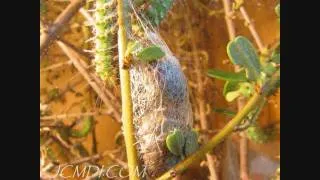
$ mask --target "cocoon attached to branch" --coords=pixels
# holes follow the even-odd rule
[[[195,143],[186,139],[180,142],[189,142],[182,144],[177,144],[184,150],[180,157],[171,152],[168,148],[166,142],[167,136],[177,130],[183,134],[182,138],[187,137],[192,131],[193,118],[186,78],[183,73],[177,58],[172,54],[167,46],[156,32],[144,27],[144,38],[138,39],[142,44],[149,46],[158,46],[166,53],[163,57],[155,61],[149,62],[140,61],[136,56],[133,60],[133,63],[130,68],[131,88],[131,93],[133,104],[133,111],[135,128],[136,132],[137,146],[141,161],[146,168],[148,175],[153,178],[160,175],[172,167],[184,157],[190,153],[185,144],[189,147]],[[196,140],[194,136],[189,136]],[[197,146],[192,146],[192,150]]]

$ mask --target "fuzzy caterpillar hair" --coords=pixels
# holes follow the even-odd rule
[[[181,160],[169,152],[166,146],[166,136],[175,129],[179,129],[183,134],[191,131],[193,120],[191,105],[189,99],[189,95],[186,78],[183,73],[177,58],[171,53],[165,42],[164,42],[148,20],[137,14],[132,4],[132,8],[135,13],[135,17],[144,31],[144,37],[133,39],[142,43],[142,44],[155,45],[159,47],[165,52],[165,56],[158,60],[150,63],[141,62],[139,59],[135,59],[130,69],[131,87],[131,93],[133,104],[133,112],[137,143],[140,159],[146,168],[148,176],[152,178],[159,176]],[[133,34],[130,38],[134,38]]]
[[[112,61],[114,53],[112,53],[112,47],[114,46],[114,42],[116,35],[116,28],[115,24],[116,20],[116,13],[115,9],[116,7],[113,0],[96,0],[95,5],[95,11],[94,15],[95,21],[94,29],[95,37],[95,57],[94,62],[95,66],[95,70],[97,74],[101,79],[109,84],[115,84],[115,70],[114,65]]]
[[[116,0],[95,0],[95,7],[94,20],[95,18],[94,30],[95,38],[94,36],[95,44],[95,58],[94,60],[95,70],[98,76],[109,85],[114,85],[115,83],[116,69],[115,62],[113,62],[113,58],[116,54],[115,42],[117,29],[116,22],[117,15],[116,12]],[[173,0],[154,0],[146,1],[136,0],[130,3],[134,3],[136,7],[140,8],[146,6],[147,4],[147,8],[142,12],[147,16],[149,20],[152,25],[158,25],[165,16],[169,9],[171,8]],[[128,12],[132,14],[132,11]],[[115,49],[113,52],[113,48]]]

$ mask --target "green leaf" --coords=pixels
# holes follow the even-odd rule
[[[239,85],[240,87],[238,91],[245,97],[249,97],[253,94],[255,90],[254,91],[254,86],[252,84],[245,82],[244,83],[240,83]]]
[[[236,114],[237,113],[230,110],[222,108],[216,108],[212,110],[215,112],[220,113],[221,113],[226,115],[230,117],[234,117]]]
[[[73,129],[75,128],[70,129],[70,136],[74,137],[79,138],[87,136],[90,131],[92,128],[93,124],[93,120],[92,116],[89,116],[85,118],[81,121],[80,126],[82,126],[82,127],[78,129]]]
[[[216,78],[221,80],[232,81],[247,81],[246,75],[244,71],[242,71],[238,73],[232,72],[228,72],[215,69],[211,69],[209,70],[208,70],[207,74],[211,77]]]
[[[168,12],[172,6],[173,2],[173,0],[151,0],[149,3],[149,7],[146,12],[146,14],[149,20],[151,21],[152,25],[158,26],[161,22],[166,16]]]
[[[264,128],[259,127],[257,124],[253,126],[248,128],[246,132],[247,137],[252,141],[260,144],[268,142],[274,139],[276,135],[276,131],[274,127],[272,126]]]
[[[225,97],[227,93],[233,91],[237,91],[235,90],[239,89],[239,82],[233,81],[227,81],[224,85],[223,94]]]
[[[235,10],[237,10],[243,5],[244,1],[245,0],[235,0],[232,5],[232,9]]]
[[[138,60],[140,60],[148,62],[150,62],[161,58],[166,55],[165,54],[161,49],[160,47],[156,46],[152,46],[145,48],[138,52],[136,56],[140,59]]]
[[[280,53],[276,53],[278,54],[273,54],[271,58],[271,61],[277,64],[280,64]]]
[[[239,88],[238,89],[234,91],[230,91],[227,93],[226,93],[225,97],[228,102],[231,102],[240,96],[249,97],[254,93],[254,89],[253,85],[247,82],[242,82],[244,83],[239,83],[238,86]]]
[[[231,102],[240,96],[241,96],[241,93],[238,91],[233,91],[228,93],[227,93],[225,97],[228,102]]]
[[[273,54],[280,54],[280,41],[279,43],[273,52]]]
[[[196,131],[192,130],[193,131],[188,131],[185,136],[186,138],[185,146],[184,150],[185,152],[185,156],[188,156],[195,152],[199,147],[198,140],[198,135]]]
[[[233,40],[228,43],[227,48],[227,52],[230,59],[235,65],[239,65],[245,68],[247,73],[247,76],[249,80],[253,81],[257,80],[260,76],[261,69],[260,64],[259,58],[255,49],[250,41],[246,38],[242,36],[238,36]]]
[[[272,76],[273,74],[277,69],[276,65],[275,67],[276,64],[272,62],[269,62],[271,63],[267,63],[264,67],[263,70],[266,74],[268,76]]]
[[[166,145],[169,151],[173,154],[179,156],[183,155],[183,147],[185,143],[185,139],[182,133],[179,129],[175,129],[172,133],[168,134],[168,136],[166,138]]]

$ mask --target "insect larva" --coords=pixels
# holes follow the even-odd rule
[[[95,70],[99,77],[108,84],[114,84],[115,74],[115,70],[114,66],[112,62],[112,58],[113,52],[111,47],[113,46],[115,33],[116,31],[114,30],[116,15],[113,7],[108,5],[113,4],[113,0],[96,0],[96,6],[94,15],[95,21],[94,29],[95,35],[95,57],[94,61],[95,65]]]

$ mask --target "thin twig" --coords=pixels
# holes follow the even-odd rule
[[[118,102],[121,101],[117,98],[115,96],[106,86],[100,78],[94,73],[89,72],[87,73],[91,76],[101,89],[103,89],[104,93],[106,93],[106,94],[112,101],[116,109],[120,109],[121,107],[120,103]],[[79,63],[85,68],[89,70],[90,66],[87,64],[86,63],[83,59],[79,59]],[[76,49],[74,49],[74,46],[69,46],[70,44],[65,44],[68,46],[72,49],[72,50],[76,51]]]
[[[243,132],[241,132],[239,133],[241,138],[239,143],[240,149],[239,155],[240,157],[240,178],[243,180],[248,180],[248,176],[247,159],[247,140]],[[235,28],[234,24],[231,17],[232,13],[231,9],[231,5],[230,0],[223,0],[223,3],[226,16],[225,17],[227,27],[230,41],[234,39],[236,35]],[[246,100],[244,97],[240,97],[237,101],[238,105],[238,111],[240,111],[243,107],[245,104]],[[237,72],[239,71],[239,67],[237,66],[236,65],[234,69],[236,73]]]
[[[107,107],[107,108],[112,110],[112,113],[115,119],[119,122],[121,122],[120,115],[119,111],[117,110],[107,97],[101,87],[96,83],[92,77],[88,72],[86,68],[81,64],[81,58],[77,55],[75,51],[62,42],[61,41],[57,41],[57,42],[60,47],[72,61],[74,65],[87,81],[89,84],[95,91],[102,100]]]
[[[231,6],[230,0],[223,0],[223,4],[225,13],[225,19],[228,31],[229,39],[230,40],[234,39],[236,35],[235,31],[235,27],[233,22],[231,18],[232,15]]]
[[[107,110],[109,111],[101,111],[91,112],[81,113],[77,113],[63,114],[55,115],[40,117],[40,120],[44,121],[49,120],[65,119],[69,118],[78,117],[88,116],[103,115],[109,115],[111,114],[111,110]]]
[[[94,56],[90,53],[86,52],[83,50],[73,45],[73,44],[62,38],[58,38],[56,39],[62,42],[71,48],[79,54],[87,58],[88,59],[92,59],[93,57]]]
[[[101,153],[93,155],[93,156],[86,157],[78,159],[74,161],[63,164],[61,164],[61,166],[72,165],[76,165],[91,161],[93,161],[101,159],[106,156],[108,156],[112,153],[116,152],[117,150],[115,151],[105,151]]]
[[[198,97],[197,99],[199,107],[199,113],[200,123],[201,129],[205,130],[209,130],[209,125],[207,121],[206,111],[206,107],[204,99],[204,89],[203,80],[202,75],[203,77],[201,62],[197,55],[197,49],[196,42],[193,35],[191,34],[191,38],[190,36],[192,47],[192,53],[193,59],[195,63],[195,70],[197,82],[197,87],[198,91],[197,93]],[[206,154],[208,167],[210,174],[210,180],[216,180],[218,179],[216,170],[215,165],[214,157],[210,154]],[[190,32],[192,32],[192,27],[189,20],[187,16],[185,16],[185,21],[187,25]],[[189,6],[187,4],[187,8],[186,8],[189,13],[187,14],[190,14]],[[207,135],[205,139],[206,141],[207,139]]]
[[[90,24],[91,25],[93,25],[95,21],[94,20],[87,10],[83,8],[80,8],[79,12],[83,15]]]
[[[47,32],[43,33],[40,38],[40,57],[55,38],[58,36],[62,29],[78,11],[81,7],[85,4],[86,0],[75,0],[71,2],[66,8],[56,19],[52,25],[48,28]]]
[[[43,68],[40,69],[40,72],[44,72],[55,69],[61,67],[65,65],[70,65],[73,63],[70,61],[65,61],[67,62],[63,62],[51,65],[51,66]]]
[[[246,22],[246,24],[248,27],[258,47],[260,52],[263,53],[267,53],[265,52],[266,50],[261,40],[261,39],[256,30],[254,24],[251,20],[243,5],[239,9],[241,13]]]

